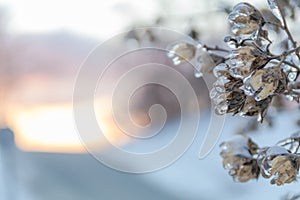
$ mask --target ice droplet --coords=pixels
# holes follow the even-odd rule
[[[263,121],[263,117],[261,113],[259,113],[257,118],[257,122],[262,122]]]
[[[220,92],[221,93],[226,91],[225,84],[230,82],[230,81],[227,77],[223,76],[221,76],[221,78],[220,76],[214,84],[214,86],[217,91],[218,92]]]
[[[296,80],[298,76],[298,69],[295,69],[295,68],[288,65],[282,65],[283,72],[287,74],[288,81],[290,81],[291,82]]]
[[[289,72],[288,75],[288,80],[291,81],[295,81],[297,77],[298,73],[296,72]]]
[[[236,174],[236,170],[234,169],[232,165],[231,165],[227,168],[230,169],[228,173],[229,173],[230,176],[232,176]]]
[[[194,75],[196,78],[201,78],[203,75],[203,73],[202,73],[196,69],[195,68]]]
[[[226,102],[224,102],[220,104],[215,107],[215,110],[216,114],[221,115],[226,114],[226,113],[228,109],[228,104],[227,106]]]
[[[300,89],[292,89],[292,91],[296,94],[300,94]]]
[[[210,92],[210,98],[212,99],[216,97],[217,93],[216,89],[214,88],[212,88]]]
[[[220,104],[226,100],[226,94],[222,93],[218,95],[214,98],[213,97],[213,101],[215,105],[219,105]]]
[[[229,48],[233,49],[237,48],[237,40],[233,38],[230,36],[226,36],[224,39],[224,41],[227,45]]]
[[[216,78],[220,77],[221,76],[225,74],[228,69],[228,68],[227,64],[223,63],[222,63],[218,65],[213,69],[213,73]]]
[[[245,94],[249,96],[253,96],[255,93],[256,92],[253,88],[250,82],[251,76],[249,76],[245,78],[244,81],[244,85],[241,89],[243,90]]]
[[[293,101],[294,99],[295,98],[291,95],[287,95],[284,97],[286,97],[288,101]]]
[[[242,79],[244,78],[244,74],[248,74],[247,73],[245,73],[249,71],[245,71],[248,69],[244,69],[247,67],[242,67],[234,66],[236,67],[231,67],[229,70],[230,75],[235,78]]]
[[[271,147],[270,147],[264,152],[260,154],[258,158],[258,162],[262,171],[263,175],[267,177],[269,177],[271,176],[272,164],[272,159],[277,156],[283,155],[287,155],[289,154],[288,150],[281,146],[273,146]]]

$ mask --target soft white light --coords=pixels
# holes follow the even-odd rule
[[[114,35],[122,31],[137,19],[141,19],[141,15],[145,19],[153,17],[153,14],[156,9],[153,1],[147,0],[140,1],[136,0],[126,0],[128,1],[116,0],[103,1],[95,0],[78,0],[74,1],[68,0],[28,0],[24,1],[14,0],[0,0],[0,6],[3,6],[8,9],[10,17],[9,25],[12,30],[18,33],[29,33],[46,32],[60,30],[64,30],[99,38],[105,39]]]

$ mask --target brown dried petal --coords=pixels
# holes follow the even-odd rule
[[[265,65],[268,60],[267,58],[260,53],[253,47],[247,46],[243,46],[245,47],[241,47],[236,50],[232,51],[230,58],[228,62],[230,68],[229,71],[232,77],[243,79],[247,76],[250,75],[253,71],[254,70],[260,67]]]
[[[228,95],[227,96],[228,108],[227,113],[236,113],[240,111],[246,98],[242,90],[238,90],[240,91],[233,91]]]
[[[251,77],[249,82],[251,87],[255,92],[256,90],[255,99],[258,101],[260,101],[267,98],[275,93],[279,93],[283,92],[286,88],[286,78],[283,72],[278,67],[274,67],[272,68],[266,68],[256,71]]]
[[[270,103],[272,98],[270,97],[267,98],[261,101],[256,101],[253,96],[247,96],[246,100],[242,109],[241,114],[244,116],[255,116],[259,114],[261,114],[263,118],[264,117],[266,109],[267,109]]]
[[[224,63],[219,63],[221,64],[216,65],[213,70],[213,73],[216,78],[223,76],[230,77],[228,70],[229,66],[228,65]]]
[[[282,185],[286,183],[290,183],[296,180],[299,168],[299,165],[297,161],[292,158],[288,156],[277,156],[272,160],[272,164],[271,175],[273,175],[276,177],[271,180],[271,184]]]
[[[251,179],[259,178],[260,170],[256,160],[251,157],[256,151],[258,147],[250,138],[245,137],[241,136],[237,136],[232,140],[227,142],[223,142],[220,146],[222,148],[221,155],[223,159],[223,167],[228,170],[229,174],[236,180],[240,182],[245,182]]]
[[[240,167],[239,171],[238,169],[236,176],[237,175],[239,182],[244,182],[248,181],[252,179],[257,179],[259,175],[260,171],[258,166],[255,160],[252,160],[251,162],[244,165]]]
[[[228,170],[229,175],[230,175],[236,180],[240,182],[246,182],[252,179],[257,179],[260,173],[260,170],[257,164],[256,160],[237,155],[233,155],[229,154],[224,157],[223,162],[223,167]]]

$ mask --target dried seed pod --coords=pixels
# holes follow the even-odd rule
[[[228,62],[230,75],[236,78],[244,79],[247,76],[251,74],[252,71],[266,64],[268,60],[267,58],[262,55],[262,53],[259,53],[257,49],[255,47],[249,46],[242,46],[244,47],[240,47],[237,49],[232,51],[230,55],[230,58]]]
[[[299,159],[295,154],[291,154],[288,150],[283,147],[279,146],[274,146],[268,148],[261,152],[257,159],[258,161],[259,166],[260,166],[263,177],[268,178],[273,177],[270,182],[271,184],[282,185],[286,183],[290,183],[296,180],[299,169]]]
[[[252,156],[257,151],[258,147],[251,139],[239,136],[234,139],[228,142],[224,142],[219,146],[223,149],[220,154],[223,159],[223,167],[228,170],[229,175],[230,175],[236,180],[240,182],[244,182],[248,181],[252,179],[257,179],[260,173],[260,170],[256,161]]]
[[[232,33],[238,36],[246,34],[252,34],[256,32],[261,29],[262,26],[265,22],[263,17],[259,11],[253,6],[251,4],[245,3],[238,3],[233,9],[228,18],[231,28]]]
[[[245,79],[243,89],[247,95],[251,95],[255,96],[255,100],[258,101],[264,100],[270,96],[274,95],[276,93],[282,93],[286,90],[287,86],[287,82],[286,77],[282,70],[278,67],[273,67],[269,68],[264,68],[254,72],[249,78]]]
[[[297,157],[293,156],[276,156],[272,161],[272,165],[271,174],[275,176],[276,177],[271,180],[271,184],[282,185],[286,183],[290,183],[296,180],[299,168],[299,165]]]
[[[210,96],[214,103],[215,107],[215,112],[220,115],[228,113],[234,113],[234,114],[239,112],[245,100],[245,96],[244,92],[238,87],[241,87],[243,83],[241,79],[236,79],[229,74],[228,69],[228,65],[223,63],[215,67],[214,71],[213,71],[215,76],[219,78],[217,80],[214,84],[212,89],[210,93]]]
[[[173,44],[168,47],[169,51],[167,55],[168,55],[169,58],[171,58],[175,66],[185,62],[190,60],[194,58],[196,53],[196,49],[195,45],[185,42],[180,42]]]
[[[273,98],[269,97],[261,101],[257,101],[251,96],[247,96],[247,97],[244,104],[242,110],[241,108],[240,115],[243,116],[257,116],[258,114],[258,121],[262,122],[266,114],[268,106],[270,105],[272,99]]]
[[[234,113],[234,114],[238,113],[241,109],[245,101],[246,97],[243,92],[242,90],[237,90],[229,93],[229,95],[227,95],[228,108],[227,113]]]

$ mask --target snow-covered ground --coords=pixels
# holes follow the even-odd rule
[[[105,166],[88,154],[63,154],[22,152],[16,149],[13,144],[6,145],[1,141],[0,192],[0,199],[7,200],[13,199],[20,200],[56,200],[130,199],[185,199],[224,200],[280,199],[289,192],[300,192],[298,182],[279,187],[269,184],[268,180],[261,178],[257,181],[253,180],[247,183],[235,183],[222,167],[218,146],[203,160],[198,159],[199,151],[209,119],[207,113],[202,113],[199,132],[192,145],[182,157],[170,166],[152,173],[137,175],[119,172]],[[251,134],[254,140],[261,146],[273,144],[278,140],[286,137],[297,130],[295,123],[299,116],[296,111],[283,113],[277,117],[272,128],[263,127],[257,132]],[[173,133],[178,121],[174,121],[166,125],[164,136],[160,136],[150,144],[132,144],[125,147],[135,152],[144,148],[150,149],[167,140]],[[219,143],[230,138],[238,128],[242,127],[247,120],[243,118],[228,117],[222,134]],[[5,137],[3,141],[11,141],[13,137]],[[2,136],[8,133],[1,131]]]

